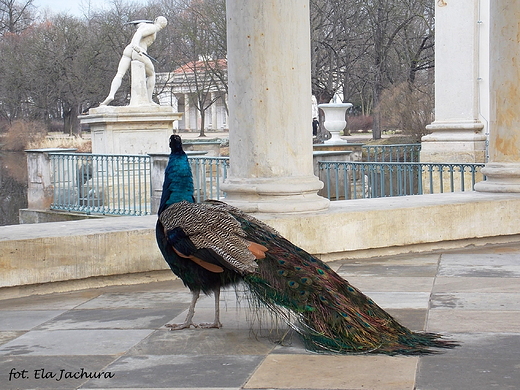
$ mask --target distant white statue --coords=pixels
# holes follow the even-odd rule
[[[164,28],[167,24],[167,20],[164,16],[159,16],[152,22],[147,20],[130,22],[137,25],[137,29],[129,45],[124,50],[118,66],[117,72],[111,84],[109,95],[100,105],[105,106],[114,100],[115,94],[120,87],[124,76],[130,67],[131,61],[136,60],[142,62],[145,68],[146,82],[146,86],[149,103],[153,105],[152,95],[155,85],[155,71],[153,63],[155,59],[147,54],[148,47],[155,41],[157,32]]]

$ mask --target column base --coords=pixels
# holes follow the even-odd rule
[[[268,213],[291,213],[312,212],[326,210],[331,202],[327,199],[318,195],[317,192],[323,187],[323,183],[315,176],[303,177],[250,179],[230,178],[220,188],[226,193],[225,202],[242,210],[251,213],[255,212]]]
[[[434,122],[426,127],[433,133],[422,138],[420,158],[420,162],[445,163],[484,163],[486,158],[486,142],[487,138],[482,132],[484,125],[478,121],[463,121],[461,122]]]
[[[476,183],[474,187],[476,191],[483,192],[506,193],[516,193],[520,192],[520,163],[489,163],[480,171],[486,176],[486,180]]]
[[[481,133],[484,127],[484,124],[478,120],[468,120],[464,121],[435,121],[425,127],[433,133],[428,135],[421,138],[425,141],[450,140],[466,140],[485,137]]]

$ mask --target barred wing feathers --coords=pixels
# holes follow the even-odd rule
[[[222,265],[241,274],[255,272],[258,266],[256,262],[257,256],[249,248],[251,244],[246,238],[240,224],[224,207],[213,207],[209,204],[199,204],[182,201],[172,205],[160,214],[159,219],[163,225],[169,243],[178,251],[187,256],[192,255],[199,249],[209,249],[218,255]],[[213,259],[201,258],[204,260],[215,260]],[[207,257],[207,253],[201,257]]]

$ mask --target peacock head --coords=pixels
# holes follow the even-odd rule
[[[176,153],[183,152],[182,144],[182,140],[180,136],[176,134],[172,134],[174,135],[171,135],[169,144],[171,151],[171,153]]]

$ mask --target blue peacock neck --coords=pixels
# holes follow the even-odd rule
[[[171,205],[183,201],[194,202],[194,189],[192,173],[187,156],[182,148],[182,141],[178,135],[172,135],[170,139],[170,144],[171,152],[165,172],[162,195],[158,213],[159,214]]]

